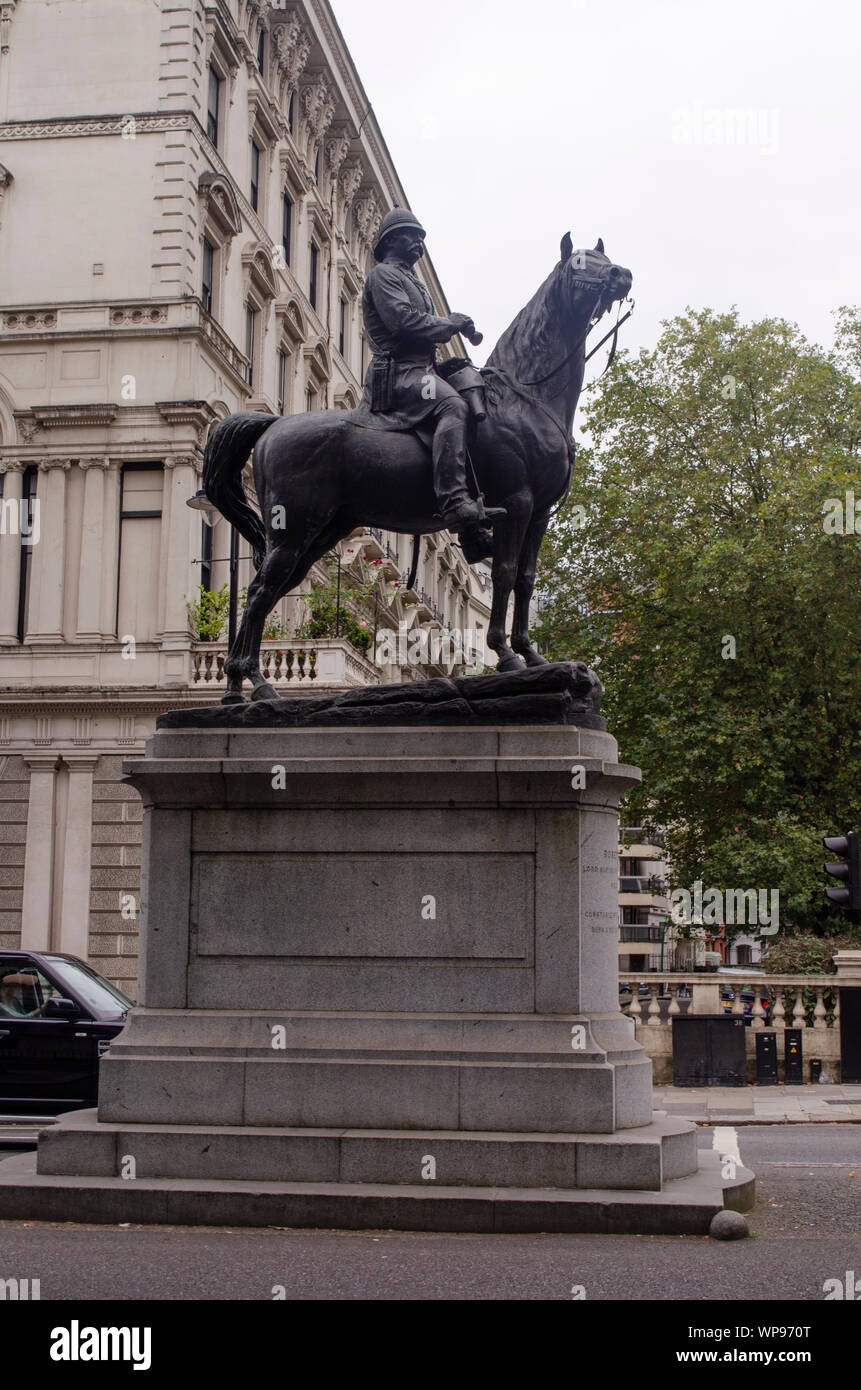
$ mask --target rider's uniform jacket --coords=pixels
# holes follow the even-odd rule
[[[369,426],[387,429],[411,429],[420,424],[444,396],[457,393],[434,371],[436,345],[452,338],[452,328],[449,320],[435,316],[432,301],[425,287],[404,261],[380,263],[369,273],[363,293],[363,311],[366,334],[374,355],[367,372],[363,399],[357,413]]]

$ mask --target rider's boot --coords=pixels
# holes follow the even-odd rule
[[[468,407],[461,399],[455,398],[446,406],[435,432],[433,446],[434,483],[440,514],[447,529],[458,533],[467,562],[474,563],[492,554],[492,537],[487,527],[493,520],[506,515],[504,508],[488,508],[469,494],[466,471],[466,449],[468,422]]]

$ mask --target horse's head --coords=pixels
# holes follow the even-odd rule
[[[578,319],[588,312],[590,322],[598,319],[611,308],[613,303],[625,299],[632,288],[632,274],[628,269],[612,263],[605,254],[603,241],[599,238],[595,248],[575,250],[570,233],[566,233],[561,242],[561,259],[556,272],[563,301],[572,316]]]

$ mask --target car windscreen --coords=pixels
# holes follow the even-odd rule
[[[134,1004],[118,988],[83,964],[59,957],[47,957],[50,962],[50,968],[58,982],[67,985],[81,1002],[93,1011],[94,1016],[106,1020],[121,1019]]]

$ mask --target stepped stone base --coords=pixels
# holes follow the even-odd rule
[[[214,1226],[218,1225],[304,1229],[395,1230],[477,1233],[546,1233],[707,1235],[713,1215],[727,1207],[746,1212],[753,1204],[754,1175],[741,1167],[732,1182],[722,1178],[719,1154],[700,1150],[697,1171],[689,1176],[666,1179],[660,1191],[446,1186],[435,1183],[397,1185],[337,1182],[278,1183],[259,1180],[137,1179],[35,1174],[32,1154],[0,1165],[0,1220],[26,1220]]]
[[[101,1064],[99,1116],[103,1122],[161,1124],[433,1130],[609,1133],[650,1123],[651,1117],[651,1073],[649,1060],[633,1037],[630,1022],[619,1015],[478,1015],[201,1011],[137,1009]],[[572,1050],[573,1029],[580,1029],[578,1051]]]
[[[122,1177],[124,1168],[134,1172],[134,1181],[192,1176],[204,1180],[231,1181],[245,1179],[250,1172],[263,1182],[411,1185],[422,1179],[431,1159],[434,1183],[447,1187],[495,1186],[520,1188],[660,1190],[665,1181],[692,1174],[697,1170],[696,1132],[687,1121],[659,1116],[648,1126],[614,1135],[554,1134],[503,1132],[301,1129],[114,1124],[97,1121],[95,1111],[68,1114],[39,1140],[38,1174]]]

